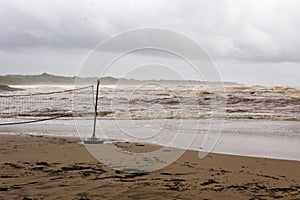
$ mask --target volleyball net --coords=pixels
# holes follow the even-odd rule
[[[0,125],[9,125],[30,123],[42,121],[55,119],[63,117],[72,117],[84,113],[92,112],[91,105],[93,105],[94,89],[93,85],[83,87],[64,90],[54,91],[49,92],[48,90],[45,92],[28,92],[27,90],[15,92],[4,93],[0,94]],[[76,106],[72,105],[75,100],[76,102]]]

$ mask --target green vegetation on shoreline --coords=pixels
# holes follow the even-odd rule
[[[79,77],[81,78],[75,76],[71,77],[53,75],[45,73],[38,75],[8,75],[0,76],[0,85],[37,85],[41,84],[46,85],[73,85],[75,81],[79,84],[95,84],[97,77]],[[120,84],[127,85],[136,85],[143,84],[151,82],[156,83],[176,85],[185,85],[188,83],[184,80],[140,80],[121,78],[108,77],[104,77],[99,80],[101,80],[101,84],[108,85]],[[192,80],[187,82],[190,84],[195,85],[205,85],[204,82]],[[233,82],[223,82],[224,85],[242,85],[237,83]],[[210,84],[216,85],[220,85],[220,82],[210,82]]]

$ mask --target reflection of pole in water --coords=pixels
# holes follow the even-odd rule
[[[103,141],[98,138],[97,139],[95,135],[96,131],[96,123],[98,112],[97,114],[98,99],[99,89],[100,79],[97,79],[96,97],[95,102],[95,111],[94,116],[93,133],[91,138],[89,138],[85,139],[84,142],[86,144],[103,144]]]

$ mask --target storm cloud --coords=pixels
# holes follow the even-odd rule
[[[288,66],[293,65],[293,71],[300,60],[300,11],[300,2],[296,0],[285,1],[281,0],[247,0],[243,1],[231,0],[193,0],[189,1],[177,0],[166,0],[162,1],[154,0],[132,0],[128,1],[120,0],[100,1],[58,0],[30,1],[14,0],[1,0],[0,5],[0,53],[2,73],[9,73],[9,67],[18,65],[13,62],[13,58],[20,57],[25,66],[37,64],[49,67],[49,63],[42,63],[57,57],[57,62],[52,61],[51,66],[58,66],[58,60],[62,66],[67,63],[66,68],[75,69],[75,65],[86,55],[88,51],[108,37],[123,31],[141,27],[151,27],[164,28],[177,31],[191,38],[206,48],[208,52],[220,67],[241,65],[240,67],[249,67],[254,63],[261,67],[266,62],[269,67],[275,63]],[[37,60],[31,64],[30,56],[39,55],[43,57],[45,61]],[[54,56],[55,52],[63,52],[66,58],[65,62],[62,56]],[[28,71],[34,71],[31,67]]]

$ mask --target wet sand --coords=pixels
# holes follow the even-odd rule
[[[300,161],[292,161],[236,156],[217,154],[211,154],[200,160],[195,151],[188,151],[178,160],[164,169],[144,174],[127,174],[107,167],[96,160],[91,156],[77,138],[48,137],[44,136],[16,136],[0,135],[0,146],[0,199],[242,199],[300,199]],[[157,147],[132,143],[119,143],[118,145],[125,149],[137,152],[152,150]]]

